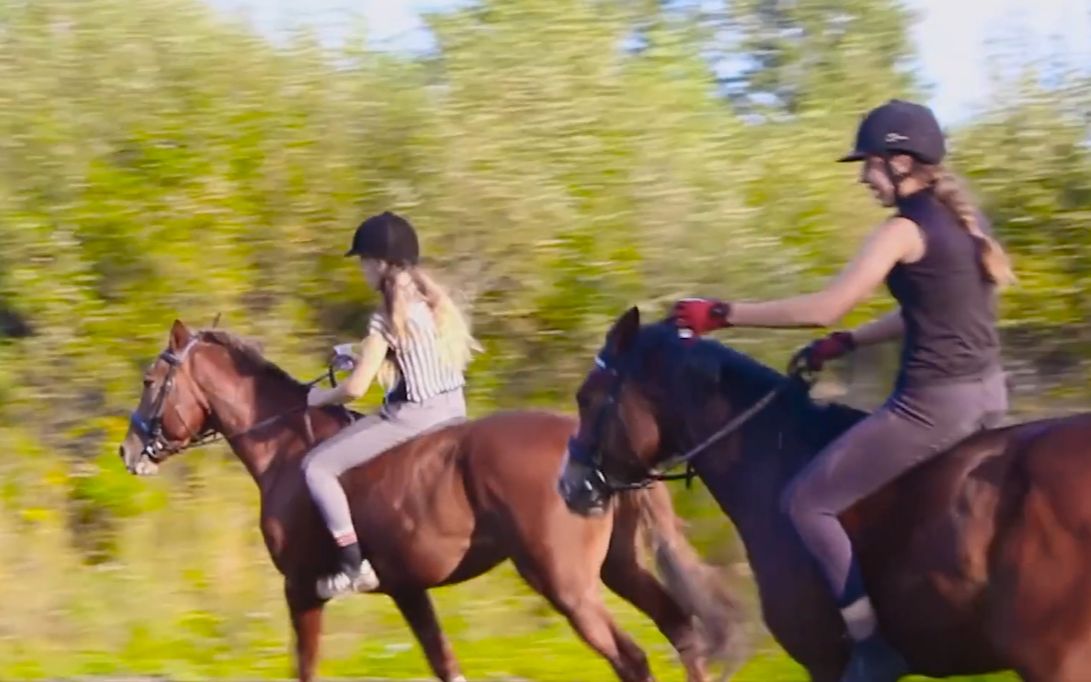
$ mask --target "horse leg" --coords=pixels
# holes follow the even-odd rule
[[[687,682],[705,682],[707,678],[702,638],[694,626],[693,619],[686,615],[677,603],[649,571],[643,568],[638,562],[634,544],[635,537],[622,537],[615,525],[615,533],[611,540],[611,546],[601,570],[601,577],[607,586],[620,597],[624,598],[649,617],[677,651],[685,669]]]
[[[422,590],[400,591],[392,597],[423,649],[433,672],[441,682],[465,682],[465,678],[461,675],[452,649],[441,628],[432,603],[426,591]]]
[[[297,678],[301,682],[310,682],[314,680],[320,639],[323,611],[325,604],[314,592],[312,584],[305,587],[292,585],[286,579],[285,584],[285,594],[295,638]]]
[[[811,682],[839,682],[842,677],[845,665],[833,666],[826,666],[806,668]]]
[[[536,563],[520,557],[515,560],[517,569],[530,586],[541,594],[565,617],[584,641],[606,659],[622,682],[654,682],[645,654],[636,643],[618,628],[606,608],[597,588],[597,580],[592,569],[582,566],[576,556],[567,554],[567,561],[563,562],[558,555],[545,562]]]

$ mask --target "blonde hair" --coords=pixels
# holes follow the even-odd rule
[[[417,266],[402,267],[384,263],[378,287],[383,299],[383,309],[389,322],[391,332],[398,341],[406,340],[408,309],[412,296],[417,295],[427,304],[434,318],[440,354],[444,361],[462,373],[471,360],[473,352],[482,350],[481,346],[473,336],[465,317],[445,289],[424,270]],[[379,372],[380,381],[388,387],[396,384],[400,372],[395,362],[388,356],[381,365]]]
[[[1015,282],[1015,277],[1009,257],[996,239],[984,233],[980,224],[974,200],[962,180],[955,174],[943,165],[927,166],[927,172],[936,198],[945,205],[956,215],[959,222],[975,240],[979,247],[979,259],[982,270],[988,279],[1002,288]]]

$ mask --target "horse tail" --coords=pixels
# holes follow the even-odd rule
[[[621,505],[633,505],[638,515],[638,530],[643,545],[652,555],[664,586],[686,614],[695,619],[708,647],[707,656],[732,667],[741,663],[748,649],[744,635],[743,609],[729,592],[722,576],[713,566],[704,562],[683,533],[683,520],[675,514],[669,491],[663,484],[656,484],[651,487],[619,496]]]

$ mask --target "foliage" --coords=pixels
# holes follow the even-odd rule
[[[461,296],[488,351],[470,369],[473,412],[539,403],[565,407],[611,319],[633,302],[654,317],[676,296],[704,293],[756,299],[813,289],[835,272],[880,213],[854,184],[854,169],[834,164],[864,109],[893,95],[920,96],[911,70],[907,10],[893,0],[738,2],[730,5],[579,0],[489,0],[429,17],[438,48],[425,56],[398,56],[371,49],[359,38],[331,48],[303,28],[280,46],[193,0],[0,1],[0,439],[2,445],[0,585],[8,608],[0,619],[0,677],[155,671],[180,676],[284,674],[287,633],[276,582],[252,523],[254,499],[242,472],[212,452],[172,462],[163,481],[129,479],[115,456],[145,365],[161,348],[175,316],[199,327],[221,312],[228,328],[260,338],[270,356],[301,378],[316,374],[328,346],[360,335],[374,299],[341,254],[357,221],[387,208],[406,213],[420,229],[426,259]],[[1085,398],[1091,306],[1091,168],[1086,71],[1034,71],[1008,85],[980,118],[953,132],[954,165],[969,177],[1013,256],[1022,282],[1004,298],[1010,354]],[[582,645],[507,573],[449,591],[440,602],[462,656],[478,670],[560,680],[589,665]],[[390,607],[370,601],[336,613],[325,670],[420,674],[422,662]],[[741,558],[719,513],[702,493],[678,499],[705,554],[726,565]],[[730,342],[778,366],[806,333],[736,331]],[[631,612],[625,623],[654,647],[662,671],[665,644]],[[858,321],[890,305],[881,295],[848,321]],[[551,672],[539,669],[534,651],[562,656]]]

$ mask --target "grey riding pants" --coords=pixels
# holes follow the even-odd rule
[[[838,515],[904,472],[937,455],[978,430],[999,425],[1008,407],[1004,373],[996,368],[981,379],[954,383],[898,388],[882,407],[833,441],[799,472],[784,492],[781,502],[805,545],[817,561],[840,607],[847,606],[864,595],[863,585],[848,536],[839,521]]]
[[[376,414],[367,416],[348,426],[314,448],[304,459],[303,466],[306,483],[332,535],[339,540],[355,536],[347,497],[339,481],[340,473],[372,459],[396,445],[424,432],[466,417],[466,406],[462,389],[457,389],[433,397],[419,403],[408,402],[388,403]]]

